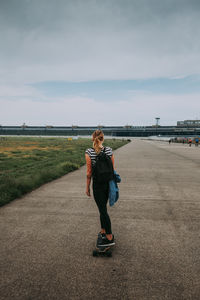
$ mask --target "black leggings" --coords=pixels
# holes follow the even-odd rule
[[[106,230],[106,234],[112,234],[111,227],[111,223],[110,218],[107,211],[107,206],[109,190],[109,184],[107,183],[100,184],[94,181],[93,182],[93,192],[95,201],[99,210],[100,216],[100,217],[101,228]]]

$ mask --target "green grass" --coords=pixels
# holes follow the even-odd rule
[[[69,141],[65,138],[47,138],[13,137],[8,137],[0,140],[0,206],[1,206],[29,192],[45,183],[49,182],[66,174],[77,169],[81,166],[85,164],[85,150],[93,145],[90,139],[81,139]],[[105,140],[104,145],[109,145],[114,150],[122,146],[128,142],[125,140],[111,139],[113,140]]]

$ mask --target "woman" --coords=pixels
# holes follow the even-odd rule
[[[111,246],[115,244],[114,239],[111,228],[111,223],[110,218],[107,211],[107,206],[109,190],[109,182],[99,183],[93,175],[93,192],[94,198],[98,208],[100,215],[101,230],[100,233],[102,238],[99,246]],[[86,150],[85,154],[87,169],[87,173],[86,192],[87,196],[91,197],[90,190],[90,185],[93,172],[96,162],[97,155],[104,151],[106,155],[110,157],[113,165],[114,170],[114,158],[111,147],[103,147],[104,137],[104,133],[100,130],[96,130],[92,136],[93,143],[93,147]]]

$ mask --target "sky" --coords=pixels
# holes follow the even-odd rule
[[[194,0],[54,0],[0,0],[0,125],[38,125],[68,126],[72,125],[87,126],[93,126],[102,125],[106,126],[129,125],[138,126],[155,124],[155,118],[160,117],[160,125],[175,125],[178,120],[200,119],[200,0]]]

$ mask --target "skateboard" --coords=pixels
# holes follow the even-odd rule
[[[99,234],[97,238],[96,247],[94,251],[93,249],[93,255],[94,257],[103,256],[112,257],[112,252],[111,248],[114,246],[98,246],[99,243],[102,238],[100,234]]]

